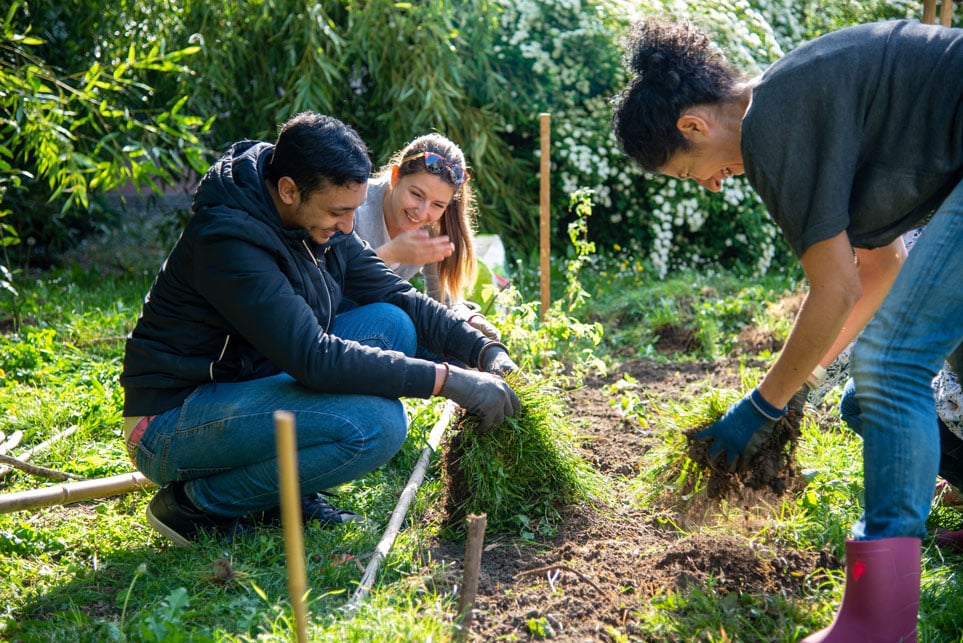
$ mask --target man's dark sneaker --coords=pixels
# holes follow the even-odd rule
[[[156,531],[172,540],[175,545],[181,547],[191,547],[193,542],[202,530],[231,534],[237,530],[239,523],[237,518],[222,517],[199,511],[195,508],[186,506],[176,498],[175,485],[180,485],[184,483],[172,483],[163,487],[150,502],[146,510],[148,523]]]
[[[301,498],[302,510],[302,518],[305,525],[313,521],[318,521],[322,527],[334,526],[345,523],[354,522],[364,522],[362,517],[350,511],[336,508],[324,498],[324,493],[307,494]],[[258,522],[267,525],[281,525],[280,507],[265,511]]]
[[[302,516],[305,523],[317,520],[323,526],[354,522],[361,523],[364,519],[357,514],[347,510],[337,508],[327,501],[321,493],[307,495],[302,497]]]

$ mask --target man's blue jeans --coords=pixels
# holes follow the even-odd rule
[[[197,388],[180,407],[157,416],[150,424],[139,443],[137,466],[150,480],[161,485],[177,480],[186,481],[185,492],[195,505],[206,512],[226,516],[240,516],[278,506],[279,481],[273,413],[278,409],[291,412],[295,419],[301,492],[306,494],[330,488],[365,475],[388,461],[402,447],[407,431],[407,418],[401,400],[365,395],[324,394],[306,388],[285,373],[246,382],[205,384]],[[377,348],[390,349],[413,355],[416,348],[416,332],[408,315],[393,305],[379,303],[360,307],[337,316],[331,334]]]
[[[894,537],[923,537],[940,460],[940,443],[931,383],[948,355],[963,342],[963,183],[959,184],[940,206],[911,252],[886,299],[857,342],[853,351],[852,368],[864,444],[865,513],[852,532],[857,539],[878,539]]]

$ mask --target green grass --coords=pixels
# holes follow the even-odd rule
[[[173,548],[147,527],[143,513],[151,492],[139,492],[67,508],[55,507],[0,515],[0,639],[23,641],[294,641],[292,612],[288,603],[283,541],[280,530],[264,529],[228,545],[212,538],[187,551]],[[75,268],[20,277],[17,307],[26,324],[0,334],[0,432],[24,431],[19,452],[74,424],[78,431],[32,461],[94,479],[130,471],[120,438],[122,391],[118,381],[125,335],[133,325],[152,276],[150,269],[130,269],[102,275]],[[430,543],[442,532],[437,520],[445,494],[437,457],[410,511],[407,524],[383,564],[373,591],[354,615],[343,610],[376,543],[440,410],[439,401],[410,400],[411,437],[390,464],[340,489],[341,504],[368,517],[368,527],[306,531],[311,641],[447,640],[452,637],[458,575],[430,554]],[[502,312],[503,329],[520,325],[508,335],[521,363],[538,365],[547,353],[567,362],[566,374],[582,369],[603,369],[623,359],[648,355],[666,360],[689,359],[693,356],[658,356],[651,347],[660,325],[686,326],[705,339],[694,357],[705,360],[724,354],[744,324],[752,323],[784,336],[789,326],[770,307],[798,285],[786,275],[750,281],[731,276],[676,275],[663,282],[652,282],[639,270],[617,255],[593,258],[594,269],[583,271],[583,287],[591,296],[578,311],[557,311],[540,323],[530,293]],[[815,627],[829,622],[842,594],[842,576],[838,572],[800,596],[733,594],[721,601],[709,584],[659,596],[642,616],[638,640],[723,640],[723,630],[730,640],[796,641]],[[848,530],[859,515],[862,489],[860,444],[829,410],[830,431],[805,422],[798,457],[810,483],[804,494],[755,516],[759,540],[804,549],[833,548],[839,555]],[[959,624],[963,619],[963,558],[942,554],[926,542],[920,641],[960,641]],[[679,434],[668,433],[660,446],[646,454],[642,474],[628,483],[640,508],[654,511],[687,482],[679,471]],[[641,423],[669,420],[681,429],[692,425],[701,409],[681,392],[676,402],[656,408],[625,378],[610,389],[612,400],[629,420]],[[741,508],[727,506],[703,529],[741,531]],[[2,481],[1,494],[43,486],[44,482],[16,472]],[[215,577],[212,562],[228,559],[235,573],[226,583]],[[931,519],[953,527],[962,520],[958,512],[940,510]],[[696,528],[665,512],[665,524],[684,530]],[[747,386],[762,373],[759,367],[745,367],[742,376]],[[721,405],[739,391],[719,391],[715,403]],[[603,479],[610,487],[625,486],[627,481]],[[520,545],[530,535],[518,528]],[[1,300],[0,313],[14,304]]]

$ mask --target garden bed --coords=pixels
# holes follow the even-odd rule
[[[734,532],[730,521],[725,532],[710,536],[695,530],[716,519],[722,502],[741,503],[749,517],[754,507],[778,506],[781,497],[770,489],[734,489],[726,498],[677,498],[678,504],[650,505],[643,513],[633,501],[630,480],[639,474],[644,454],[660,440],[659,413],[649,413],[650,425],[644,428],[626,422],[611,402],[610,385],[627,373],[637,380],[641,393],[655,409],[668,400],[715,388],[739,388],[738,359],[711,362],[666,364],[645,360],[629,361],[604,379],[589,379],[583,387],[569,392],[568,406],[584,440],[583,455],[602,473],[616,481],[616,496],[610,506],[579,505],[567,508],[555,538],[523,546],[504,540],[488,541],[482,558],[477,611],[472,630],[476,640],[551,637],[556,641],[612,640],[635,634],[639,615],[651,611],[654,598],[694,587],[710,586],[721,601],[728,595],[796,594],[807,584],[818,582],[820,568],[841,569],[841,562],[830,552],[806,552],[760,545],[752,541],[753,523],[747,518],[743,535]],[[465,552],[461,544],[437,542],[433,557],[459,567]]]

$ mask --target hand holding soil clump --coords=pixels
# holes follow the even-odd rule
[[[711,419],[701,426],[684,431],[689,444],[687,454],[697,465],[709,471],[706,491],[709,498],[718,498],[744,487],[755,489],[767,488],[780,495],[801,481],[793,459],[800,434],[801,411],[792,404],[780,417],[780,410],[772,408],[755,390],[735,404],[723,415]]]

